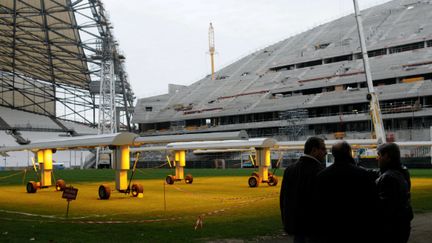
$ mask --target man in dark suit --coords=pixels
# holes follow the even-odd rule
[[[311,238],[313,231],[311,223],[314,219],[312,213],[314,207],[319,207],[321,206],[312,204],[314,181],[318,173],[325,168],[325,163],[326,147],[323,139],[316,137],[310,137],[306,142],[304,148],[304,155],[300,157],[298,161],[285,169],[280,194],[280,207],[282,220],[285,231],[290,235],[294,235],[294,242],[296,243],[311,242]]]
[[[320,206],[321,210],[316,211],[317,218],[316,225],[317,232],[322,242],[372,242],[376,241],[375,235],[376,225],[376,217],[378,198],[374,180],[366,170],[357,166],[352,156],[352,150],[348,143],[344,141],[336,144],[332,148],[332,153],[335,159],[334,163],[318,174],[316,181],[316,197],[313,201]]]
[[[397,144],[393,143],[388,143],[381,145],[378,149],[378,165],[380,169],[380,176],[376,181],[379,198],[379,221],[380,225],[379,229],[380,237],[380,241],[386,243],[404,243],[408,242],[411,229],[410,223],[413,218],[413,213],[410,201],[410,191],[411,183],[408,170],[402,166],[401,161],[400,150]]]

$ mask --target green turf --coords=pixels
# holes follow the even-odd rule
[[[195,231],[188,221],[182,222],[175,221],[173,222],[169,221],[161,223],[145,224],[110,224],[98,225],[96,224],[88,225],[69,223],[66,221],[47,222],[31,221],[27,221],[4,219],[0,220],[0,242],[27,242],[31,239],[35,239],[38,242],[193,242],[202,242],[217,239],[248,239],[252,240],[255,236],[268,234],[275,231],[274,226],[277,223],[272,215],[263,215],[261,219],[255,223],[256,217],[251,216],[242,218],[233,219],[228,222],[219,222],[209,218],[202,229]],[[257,222],[263,225],[256,227]]]
[[[115,174],[114,170],[103,169],[99,170],[82,170],[76,169],[74,170],[56,170],[54,173],[54,177],[63,179],[69,183],[80,182],[89,182],[108,181],[113,180]],[[186,168],[184,173],[191,173],[195,177],[218,176],[242,176],[240,177],[248,176],[258,169],[227,169],[223,170],[207,169],[192,169]],[[15,185],[22,184],[24,178],[24,181],[32,180],[36,180],[36,176],[33,170],[28,170],[24,175],[24,170],[19,171],[0,171],[0,186],[5,185]],[[134,178],[137,179],[162,179],[171,174],[175,174],[174,169],[137,169]],[[284,171],[277,170],[275,175],[281,176]],[[10,176],[21,172],[21,174],[14,176]],[[2,180],[3,177],[8,177],[7,180]],[[129,175],[132,173],[130,170]]]
[[[261,185],[257,188],[248,188],[247,179],[254,169],[229,169],[225,170],[205,169],[186,169],[186,173],[193,173],[195,182],[191,185],[180,182],[165,186],[166,211],[164,207],[164,189],[163,182],[166,175],[174,173],[170,169],[139,169],[136,174],[136,181],[144,185],[144,197],[140,199],[114,192],[109,201],[102,201],[97,199],[97,189],[99,184],[104,183],[114,184],[114,170],[63,170],[55,172],[56,178],[60,178],[80,189],[77,200],[70,203],[70,219],[65,219],[66,202],[61,197],[61,192],[55,192],[53,188],[45,189],[33,194],[26,194],[23,182],[35,178],[34,172],[23,173],[19,171],[0,171],[0,242],[21,242],[33,240],[47,242],[158,242],[203,241],[219,239],[245,239],[252,240],[258,236],[282,234],[278,201],[280,183],[275,187]],[[412,205],[417,213],[432,211],[432,170],[410,170],[413,182]],[[204,216],[204,228],[195,231],[193,226],[199,214]],[[282,172],[278,170],[279,179]]]
[[[432,178],[432,169],[410,169],[409,171],[412,178]]]
[[[416,213],[428,212],[432,211],[432,169],[418,169],[414,170],[410,170],[412,181],[412,190],[411,194],[412,200],[412,204],[413,208]]]
[[[80,189],[77,201],[71,202],[70,220],[64,220],[66,203],[53,188],[41,190],[34,194],[26,194],[23,182],[35,177],[34,173],[29,171],[24,179],[24,174],[16,171],[0,172],[0,228],[5,234],[0,234],[0,242],[7,241],[23,242],[33,238],[41,241],[78,242],[117,242],[121,241],[130,242],[171,242],[230,238],[251,239],[259,235],[279,234],[281,230],[278,202],[279,186],[273,187],[262,185],[258,188],[248,188],[247,183],[248,176],[255,170],[251,169],[236,170],[186,169],[186,172],[194,174],[194,182],[191,186],[181,182],[166,186],[166,212],[164,208],[163,191],[164,178],[174,171],[166,169],[144,169],[136,171],[136,181],[144,185],[144,198],[140,199],[134,198],[115,192],[108,201],[97,200],[97,187],[102,183],[114,184],[114,170],[68,170],[56,171],[55,176]],[[199,215],[204,215],[204,228],[194,231],[193,225]],[[116,224],[109,224],[109,220],[120,221]],[[36,215],[24,215],[23,212]],[[99,223],[92,224],[91,220]],[[43,218],[49,216],[55,218]],[[85,217],[82,221],[79,217]]]

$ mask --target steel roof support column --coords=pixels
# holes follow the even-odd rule
[[[43,19],[43,23],[44,39],[46,46],[46,50],[48,58],[50,69],[50,73],[51,81],[53,92],[53,103],[54,107],[53,110],[54,114],[49,114],[55,116],[56,112],[56,98],[55,100],[56,94],[56,81],[54,71],[54,67],[52,53],[50,40],[49,33],[49,28],[48,24],[47,17],[48,12],[46,11],[45,4],[45,0],[40,0],[41,7],[40,12],[41,16]]]
[[[126,120],[127,125],[129,133],[130,132],[132,132],[132,129],[130,121],[131,119],[129,108],[130,106],[131,108],[133,104],[132,103],[133,101],[129,104],[127,95],[128,93],[125,87],[125,75],[120,69],[119,77],[120,75],[120,81],[122,90],[122,94],[124,105]],[[121,63],[118,65],[122,65]]]
[[[13,7],[13,30],[12,53],[12,70],[13,74],[12,79],[12,104],[14,108],[15,106],[15,85],[16,59],[16,52],[15,54],[16,46],[16,21],[17,15],[16,4],[16,0],[14,0]]]

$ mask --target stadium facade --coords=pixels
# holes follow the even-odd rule
[[[132,121],[138,124],[141,135],[152,135],[230,131],[245,129],[251,137],[271,136],[281,140],[299,140],[311,135],[320,135],[328,139],[341,138],[352,138],[359,139],[371,137],[373,127],[369,113],[369,102],[366,97],[368,92],[355,17],[351,14],[294,36],[258,51],[216,72],[215,81],[208,76],[188,86],[170,85],[168,94],[139,99],[137,103]],[[414,140],[430,140],[430,128],[432,124],[432,24],[432,0],[396,0],[361,11],[373,80],[380,102],[385,130],[399,141]]]

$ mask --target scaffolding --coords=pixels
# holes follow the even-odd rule
[[[134,95],[128,81],[124,66],[124,56],[119,52],[117,44],[111,31],[112,27],[103,6],[100,0],[71,1],[67,0],[43,0],[39,1],[23,0],[0,0],[0,105],[16,109],[48,116],[59,119],[72,121],[98,127],[99,109],[105,114],[107,97],[110,97],[111,107],[118,107],[113,111],[117,120],[103,123],[113,125],[120,130],[132,130],[130,121],[133,108]],[[108,78],[111,89],[107,92],[103,81]]]
[[[305,109],[297,109],[293,110],[281,111],[279,114],[279,119],[282,120],[287,121],[287,126],[280,127],[278,132],[282,135],[286,135],[288,140],[292,141],[296,141],[300,139],[298,138],[305,135],[308,127],[307,126],[305,122],[305,121],[308,117],[308,111]]]

